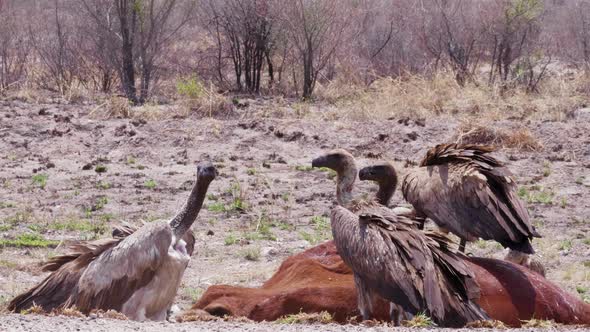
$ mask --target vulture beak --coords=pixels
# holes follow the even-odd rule
[[[363,181],[372,179],[369,177],[372,175],[373,175],[372,169],[369,167],[365,167],[359,171],[359,179]]]
[[[326,167],[327,161],[327,157],[325,156],[320,156],[322,157],[318,157],[312,160],[312,167]]]
[[[210,181],[212,181],[217,175],[217,171],[215,167],[212,164],[208,163],[202,163],[197,166],[197,170],[198,178],[206,179]]]

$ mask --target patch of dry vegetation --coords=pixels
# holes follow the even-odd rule
[[[418,328],[432,327],[436,326],[436,325],[431,318],[427,316],[423,313],[418,313],[411,319],[402,321],[401,325],[405,327]]]
[[[558,324],[552,320],[543,320],[532,318],[529,320],[524,320],[523,319],[521,328],[554,328],[558,326],[560,324]]]
[[[101,309],[97,310],[93,310],[89,313],[92,315],[96,315],[96,317],[100,318],[104,318],[120,320],[128,320],[128,317],[124,314],[120,312],[113,310],[110,309],[106,311],[105,311]]]
[[[195,77],[191,77],[189,78],[182,79],[177,82],[177,92],[180,97],[180,102],[183,107],[185,112],[188,113],[192,111],[196,111],[210,117],[215,116],[222,116],[232,111],[232,106],[225,95],[219,93],[213,83],[205,84]]]
[[[507,89],[497,85],[488,85],[487,82],[470,83],[463,87],[458,85],[452,72],[448,71],[441,71],[430,77],[419,75],[409,75],[397,78],[382,78],[375,81],[366,89],[352,88],[350,83],[339,80],[333,82],[334,86],[321,89],[319,95],[343,110],[344,116],[353,119],[389,118],[409,117],[418,118],[436,115],[452,115],[460,117],[471,117],[475,116],[489,120],[512,118],[522,119],[527,118],[547,120],[563,120],[571,112],[590,101],[584,87],[588,85],[588,78],[581,72],[568,77],[554,76],[545,79],[539,87],[539,93],[528,93],[524,87],[517,86]]]
[[[50,316],[63,316],[70,317],[85,318],[86,316],[75,307],[72,307],[68,308],[63,308],[55,309],[51,311]]]
[[[329,324],[334,322],[332,315],[325,311],[318,313],[306,313],[302,312],[295,314],[284,316],[276,320],[276,323],[283,324],[312,324],[316,323],[323,324]]]
[[[459,127],[453,139],[458,143],[469,144],[480,144],[497,146],[505,148],[515,148],[526,151],[538,151],[542,149],[542,145],[527,128],[521,127],[510,131],[490,126],[464,121]]]
[[[54,309],[50,312],[44,311],[42,307],[38,305],[34,305],[30,308],[22,311],[20,313],[25,315],[29,314],[33,314],[51,316],[61,316],[81,318],[87,317],[80,311],[75,307],[62,308]],[[98,309],[100,310],[93,310],[89,313],[99,318],[105,318],[123,320],[128,320],[128,318],[123,314],[114,310],[108,310],[106,311]]]
[[[479,320],[481,321],[476,321],[468,323],[465,327],[470,328],[479,328],[498,329],[505,329],[509,328],[502,322],[497,320]]]
[[[181,315],[176,316],[176,321],[180,323],[186,322],[201,321],[216,321],[220,319],[220,317],[214,316],[207,312],[203,310],[199,309],[192,309],[190,310],[185,312]]]
[[[240,316],[232,316],[226,315],[222,317],[215,316],[206,311],[199,309],[191,309],[187,311],[180,315],[176,316],[176,322],[180,323],[184,322],[205,321],[221,321],[241,323],[249,323],[254,322],[246,317]]]
[[[24,310],[23,309],[20,313],[25,315],[30,314],[36,314],[40,315],[42,314],[46,314],[46,313],[41,306],[34,304],[36,305],[34,305],[28,309]]]

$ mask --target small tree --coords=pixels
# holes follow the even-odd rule
[[[524,55],[533,51],[534,43],[538,37],[540,31],[539,26],[541,14],[543,13],[543,0],[502,0],[500,10],[501,15],[489,29],[493,45],[490,74],[490,83],[494,82],[496,75],[500,77],[503,82],[506,82],[511,76],[514,63]]]
[[[43,67],[43,69],[35,82],[40,86],[45,89],[56,91],[62,94],[66,93],[76,81],[84,80],[79,76],[82,64],[77,45],[81,42],[76,38],[81,37],[75,33],[68,5],[72,4],[65,1],[55,0],[53,3],[53,8],[40,13],[42,18],[39,25],[31,27],[31,35],[38,58]]]
[[[215,27],[215,31],[218,50],[218,72],[221,72],[222,60],[221,62],[223,44],[227,44],[228,55],[233,65],[237,91],[247,90],[249,92],[259,93],[263,66],[267,64],[269,71],[269,80],[273,80],[273,68],[271,57],[274,19],[271,10],[274,0],[209,0],[205,9],[209,15],[208,23],[212,23]]]
[[[19,25],[18,20],[9,3],[0,1],[0,92],[7,89],[16,84],[23,78],[26,72],[26,64],[30,54],[31,46],[28,37],[24,32],[23,27]]]
[[[99,61],[103,67],[104,74],[109,75],[109,61],[105,61],[105,56],[111,55],[111,63],[114,64],[120,78],[122,89],[129,100],[134,103],[143,103],[148,99],[151,87],[157,76],[158,62],[178,33],[192,17],[195,1],[191,0],[184,1],[170,0],[82,0],[83,7],[85,16],[91,19],[96,28],[94,36],[94,46],[105,50]],[[138,72],[140,80],[139,97],[137,93],[136,81]]]
[[[195,7],[195,1],[191,0],[162,0],[158,1],[152,0],[135,0],[133,11],[137,14],[137,36],[138,63],[141,73],[139,102],[144,103],[149,97],[151,84],[157,80],[157,76],[158,63],[172,42],[179,32],[193,17],[193,10]]]
[[[447,59],[455,73],[456,82],[463,87],[467,79],[471,78],[479,63],[482,53],[482,38],[480,9],[477,3],[460,0],[433,0],[435,5],[424,16],[423,40],[425,47],[436,60],[437,65],[440,60]]]
[[[320,71],[325,68],[342,42],[347,25],[352,17],[351,8],[347,8],[339,2],[319,0],[294,0],[285,5],[282,17],[290,42],[294,45],[299,57],[299,61],[303,68],[303,98],[311,98]]]

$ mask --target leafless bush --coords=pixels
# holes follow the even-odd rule
[[[212,26],[211,31],[214,35],[217,45],[217,68],[220,80],[223,81],[222,67],[224,57],[229,57],[233,65],[237,91],[259,92],[263,66],[267,65],[270,85],[274,79],[273,65],[271,58],[273,31],[272,7],[276,1],[270,0],[263,1],[251,0],[209,0],[204,8],[208,15],[207,22]]]
[[[519,63],[520,59],[532,56],[536,50],[537,42],[541,29],[540,23],[544,9],[542,0],[504,0],[496,2],[493,6],[488,6],[488,13],[494,18],[486,29],[491,41],[492,49],[491,65],[489,78],[491,84],[499,77],[504,83],[512,78],[516,78],[524,71],[522,67],[523,63]]]
[[[281,19],[285,26],[289,42],[293,44],[297,54],[299,62],[303,70],[302,95],[305,99],[311,97],[319,74],[327,65],[344,39],[345,33],[353,16],[354,7],[344,9],[338,2],[318,0],[296,0],[284,5]]]
[[[124,92],[128,99],[134,103],[144,103],[149,97],[153,83],[157,80],[161,70],[160,61],[178,33],[192,17],[194,6],[194,1],[160,0],[141,1],[137,0],[82,0],[83,12],[97,29],[94,38],[94,44],[96,48],[101,47],[110,57],[112,62],[104,61],[104,56],[99,57],[100,62],[103,66],[103,73],[111,73],[111,68],[116,68]],[[137,74],[139,74],[139,95],[138,97],[136,83]]]
[[[25,77],[27,61],[29,60],[31,47],[28,37],[25,33],[18,21],[10,3],[5,3],[0,0],[0,92],[16,85]]]
[[[433,4],[423,17],[423,44],[434,59],[435,69],[443,62],[447,62],[456,74],[456,81],[460,86],[464,86],[467,80],[475,81],[473,77],[485,51],[485,45],[482,26],[485,19],[482,13],[482,3],[459,0],[434,0]]]
[[[119,43],[118,36],[112,32],[115,26],[114,1],[106,0],[100,1],[92,1],[78,3],[76,9],[79,13],[76,24],[79,33],[85,36],[84,42],[79,45],[79,51],[83,60],[85,65],[83,74],[86,78],[90,89],[106,93],[112,92],[119,80],[118,69],[119,68],[117,55],[119,50]]]
[[[70,89],[78,77],[78,72],[81,67],[81,64],[77,46],[81,41],[75,39],[80,36],[75,34],[70,12],[64,9],[64,5],[72,4],[67,1],[54,0],[51,7],[40,12],[38,18],[38,24],[29,28],[31,38],[33,42],[37,57],[42,67],[37,70],[35,77],[35,83],[42,88],[64,94]]]

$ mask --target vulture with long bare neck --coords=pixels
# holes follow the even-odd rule
[[[40,283],[28,291],[14,298],[8,306],[9,310],[18,312],[37,304],[47,311],[64,307],[75,307],[83,313],[89,313],[92,309],[115,310],[134,320],[164,320],[176,294],[194,246],[194,238],[190,229],[200,210],[210,183],[216,176],[216,170],[210,163],[197,166],[197,180],[185,204],[175,217],[167,222],[153,222],[135,230],[128,228],[116,229],[113,233],[114,238],[78,244],[74,245],[72,253],[51,259],[45,266],[45,271],[54,271]]]
[[[353,271],[355,285],[358,293],[358,306],[364,320],[372,317],[372,305],[374,296],[378,295],[390,301],[390,316],[395,325],[399,325],[401,314],[406,313],[413,315],[421,311],[427,312],[439,324],[446,326],[462,326],[466,323],[477,320],[487,319],[486,313],[474,302],[479,296],[479,288],[473,280],[473,276],[464,263],[453,253],[448,250],[445,238],[434,234],[426,235],[417,229],[420,222],[397,214],[385,206],[393,194],[396,183],[395,170],[391,167],[384,167],[392,178],[381,187],[377,195],[377,202],[361,202],[352,200],[352,192],[357,174],[356,162],[351,154],[339,148],[317,158],[312,161],[312,167],[327,167],[337,171],[337,201],[339,206],[333,208],[331,216],[332,231],[335,244],[342,259]]]
[[[530,223],[528,212],[524,204],[518,197],[516,191],[517,186],[512,174],[501,162],[489,155],[494,149],[488,146],[452,144],[440,144],[429,150],[418,168],[410,171],[403,177],[402,192],[405,199],[414,206],[417,212],[431,219],[439,226],[461,237],[460,251],[464,251],[466,241],[473,241],[479,238],[498,241],[503,247],[511,249],[506,259],[528,267],[544,276],[544,267],[530,257],[534,252],[531,242],[532,238],[541,236]]]
[[[343,206],[356,213],[368,209],[380,209],[383,214],[395,213],[386,207],[392,195],[383,194],[383,195],[378,194],[375,199],[365,200],[357,199],[353,199],[353,195],[354,187],[358,173],[358,170],[355,159],[349,152],[343,149],[336,149],[327,153],[312,160],[312,167],[323,167],[331,169],[337,173],[336,182],[336,201],[338,205]],[[395,190],[396,182],[391,182],[384,185],[384,190],[392,193]]]

